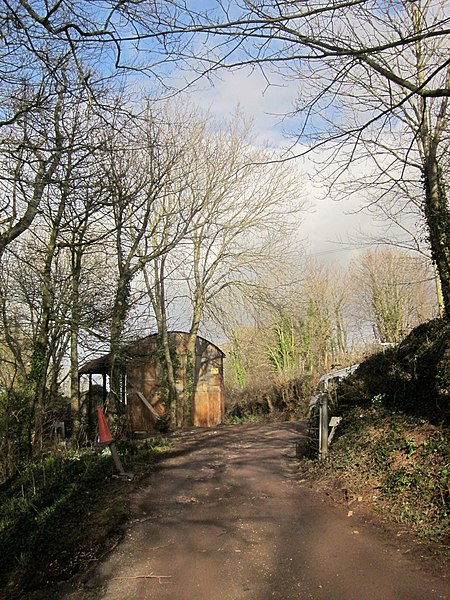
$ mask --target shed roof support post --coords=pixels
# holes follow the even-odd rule
[[[90,372],[89,377],[88,397],[87,408],[87,422],[88,440],[92,440],[94,436],[94,426],[92,416],[92,375]]]
[[[102,406],[104,412],[106,410],[107,398],[107,377],[106,373],[103,373],[102,393]]]

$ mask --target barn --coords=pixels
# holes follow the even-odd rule
[[[137,435],[156,432],[158,419],[164,412],[161,370],[158,358],[157,335],[153,334],[137,340],[124,346],[124,363],[121,388],[122,400],[127,409],[132,432]],[[216,426],[224,421],[224,391],[223,364],[224,354],[218,346],[197,335],[195,347],[194,393],[192,407],[192,423],[198,427]],[[110,368],[110,353],[83,365],[79,372],[80,377],[87,376],[89,381],[88,402],[92,406],[91,392],[94,388],[93,377],[102,376],[103,402],[107,403],[108,391],[108,380]],[[186,385],[182,379],[183,367],[187,359],[187,346],[189,333],[178,332],[169,332],[169,342],[175,353],[178,366],[176,373],[176,386],[178,391],[182,393]]]

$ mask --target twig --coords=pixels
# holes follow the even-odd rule
[[[174,542],[170,542],[170,543],[163,545],[158,546],[149,548],[147,549],[148,551],[155,550],[168,547],[174,544]]]
[[[158,579],[159,583],[163,583],[160,581],[163,579],[170,579],[173,577],[171,576],[149,574],[151,575],[145,575],[127,576],[123,576],[113,577],[112,579],[116,580],[121,579]]]

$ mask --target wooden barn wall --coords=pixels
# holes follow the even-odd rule
[[[137,392],[141,392],[148,402],[154,407],[157,412],[161,412],[160,381],[159,367],[157,361],[152,359],[156,350],[156,340],[145,340],[140,349],[140,354],[127,364],[127,393],[130,415],[131,427],[134,432],[146,432],[150,433],[156,430],[155,423],[155,419],[139,398]]]
[[[223,419],[223,363],[222,356],[218,349],[204,340],[198,338],[196,350],[196,376],[195,380],[196,388],[194,399],[193,414],[193,424],[196,426],[213,426],[222,423]]]
[[[156,354],[156,338],[152,337],[143,341],[138,350],[138,355],[128,362],[127,371],[127,392],[131,424],[134,432],[155,432],[155,421],[150,412],[138,398],[137,392],[141,392],[149,403],[161,414],[164,410],[160,390],[160,380],[161,376],[157,362],[151,358]],[[194,398],[192,418],[194,426],[214,426],[223,422],[224,408],[223,369],[223,356],[219,349],[205,340],[198,338],[196,343],[195,376],[194,384],[196,389]],[[180,366],[185,364],[187,351],[187,337],[182,334],[174,334]],[[177,390],[183,391],[185,382],[179,376],[176,382]]]

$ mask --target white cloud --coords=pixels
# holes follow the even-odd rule
[[[295,119],[287,120],[286,115],[292,112],[297,90],[295,80],[286,81],[273,74],[268,81],[260,70],[246,67],[235,71],[221,71],[220,78],[215,78],[211,86],[207,80],[201,80],[185,92],[194,104],[211,111],[220,118],[226,118],[239,107],[244,114],[253,119],[256,142],[267,143],[270,147],[282,150],[290,149],[291,155],[303,149],[299,146],[292,146],[292,140],[287,137],[286,132],[295,128]],[[323,262],[345,265],[361,251],[347,243],[357,230],[373,231],[373,223],[367,214],[358,213],[359,201],[357,197],[349,197],[339,202],[328,197],[323,187],[316,180],[314,184],[306,182],[303,195],[312,208],[304,218],[300,231],[300,238],[306,240],[310,252]],[[292,167],[299,170],[308,178],[314,179],[314,166],[307,157],[293,160]]]
[[[237,70],[221,72],[220,80],[216,77],[211,87],[206,80],[200,81],[195,88],[189,88],[187,92],[195,104],[205,108],[210,108],[218,117],[226,117],[238,107],[247,116],[253,119],[255,131],[258,139],[261,143],[266,141],[272,146],[280,147],[286,144],[286,139],[283,135],[283,117],[292,110],[296,91],[294,82],[287,82],[274,75],[270,80],[266,79],[260,70],[252,70],[248,67]]]

